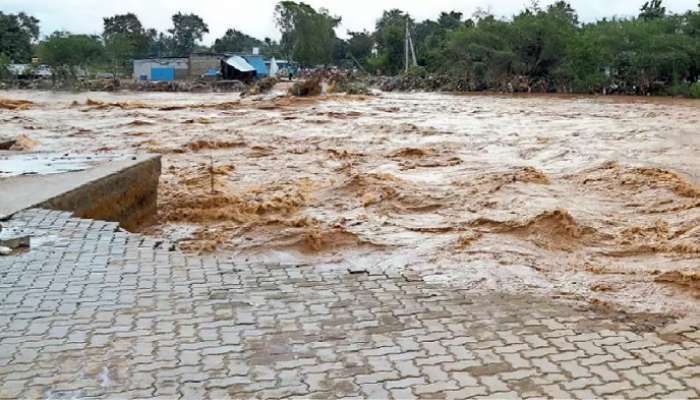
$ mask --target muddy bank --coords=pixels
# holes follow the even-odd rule
[[[3,111],[2,120],[10,137],[27,134],[43,149],[72,152],[154,151],[163,154],[159,222],[143,231],[169,237],[187,252],[221,252],[240,262],[314,264],[341,263],[350,267],[415,271],[428,281],[476,291],[534,292],[642,311],[687,312],[697,311],[700,264],[700,137],[700,102],[630,98],[459,96],[418,93],[347,96],[286,97],[286,88],[261,96],[240,97],[228,94],[125,93],[53,94],[38,92],[8,92],[0,97],[34,102],[28,108]]]

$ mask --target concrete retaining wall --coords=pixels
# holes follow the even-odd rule
[[[126,229],[134,229],[156,215],[158,183],[161,170],[161,160],[159,155],[138,155],[116,158],[94,157],[90,166],[78,171],[28,174],[0,178],[0,220],[6,219],[16,213],[26,209],[39,207],[71,212],[78,217],[118,222]],[[48,154],[37,155],[39,161],[54,159]],[[7,156],[11,162],[13,156]],[[85,165],[75,164],[81,167]]]
[[[75,217],[95,219],[119,222],[121,226],[128,230],[136,228],[155,216],[157,212],[157,195],[159,178],[161,171],[161,162],[160,157],[153,157],[146,160],[96,180],[87,183],[75,189],[55,197],[38,205],[40,207],[74,212]]]

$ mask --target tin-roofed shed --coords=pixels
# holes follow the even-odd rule
[[[234,55],[221,61],[222,75],[224,79],[250,80],[256,77],[256,68],[248,63],[246,59],[240,56]]]

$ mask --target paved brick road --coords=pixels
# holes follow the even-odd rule
[[[329,268],[242,266],[208,257],[186,257],[169,249],[169,244],[116,230],[115,224],[75,219],[61,212],[31,210],[15,217],[11,223],[39,235],[38,246],[26,254],[0,258],[0,398],[81,398],[104,397],[129,398],[334,398],[338,397],[459,399],[484,396],[492,398],[698,398],[700,387],[700,332],[691,319],[673,323],[662,330],[645,329],[650,323],[638,324],[635,319],[615,320],[612,315],[578,309],[546,299],[478,294],[426,284],[417,277]]]

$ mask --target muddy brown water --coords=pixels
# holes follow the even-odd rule
[[[700,101],[670,99],[527,96],[472,96],[440,94],[381,94],[375,97],[334,96],[312,99],[239,98],[231,94],[105,93],[73,94],[14,91],[0,93],[0,98],[29,100],[34,104],[0,111],[5,136],[25,135],[40,144],[35,150],[80,153],[158,152],[164,155],[158,222],[143,231],[170,237],[186,252],[219,252],[241,261],[277,264],[345,264],[349,266],[416,270],[428,281],[478,291],[534,292],[645,311],[676,313],[698,311],[700,285]]]

